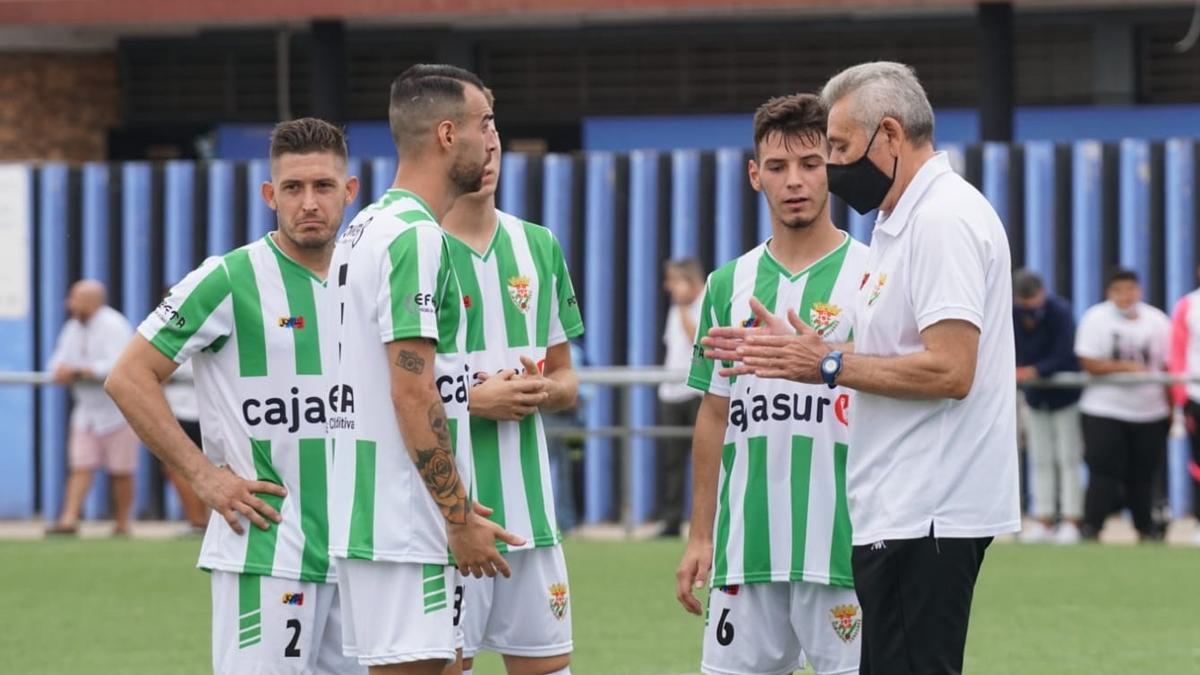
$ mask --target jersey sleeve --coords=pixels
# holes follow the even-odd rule
[[[700,305],[700,314],[693,346],[693,357],[687,383],[689,387],[705,393],[728,397],[731,388],[729,378],[719,374],[717,364],[712,360],[705,357],[701,341],[713,327],[721,325],[717,309],[723,301],[727,304],[728,300],[720,297],[719,289],[715,289],[711,274]]]
[[[551,305],[548,346],[554,346],[583,335],[584,327],[572,281],[559,242],[550,234],[553,271],[553,297]]]
[[[919,215],[908,227],[914,228],[910,266],[910,286],[908,290],[918,327],[922,331],[939,322],[949,320],[962,320],[982,329],[986,288],[986,274],[992,263],[988,242],[977,235],[969,225],[954,215],[940,211]]]
[[[439,336],[437,322],[438,282],[443,264],[449,264],[445,255],[443,234],[436,226],[420,224],[406,229],[393,239],[382,262],[381,285],[377,299],[377,317],[381,340],[385,343],[404,339],[425,338],[437,342]]]
[[[218,349],[233,332],[233,310],[228,272],[222,258],[210,257],[171,289],[168,295],[138,327],[137,332],[163,354],[177,363],[183,363],[203,349]]]

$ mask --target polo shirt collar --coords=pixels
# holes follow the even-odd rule
[[[947,153],[941,150],[933,154],[918,171],[911,182],[904,191],[891,213],[885,216],[882,212],[878,212],[875,229],[894,237],[899,235],[906,225],[912,210],[935,180],[941,176],[952,171]]]

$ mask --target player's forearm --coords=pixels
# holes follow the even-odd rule
[[[974,373],[964,373],[962,364],[956,364],[950,359],[926,350],[908,355],[888,357],[868,356],[849,353],[844,356],[843,369],[837,380],[838,384],[869,393],[900,398],[928,399],[945,398],[962,399],[970,390]]]
[[[448,522],[455,524],[465,524],[470,505],[465,486],[462,482],[455,463],[446,413],[440,397],[430,383],[428,387],[415,388],[405,393],[393,394],[393,401],[402,437],[410,457],[416,466],[426,488]]]
[[[1122,373],[1141,372],[1145,370],[1141,364],[1130,361],[1084,358],[1079,358],[1082,369],[1086,372],[1093,375],[1104,375]]]
[[[162,390],[161,383],[152,369],[138,367],[137,363],[117,364],[104,382],[106,392],[119,408],[134,431],[151,452],[190,483],[195,481],[204,470],[213,467],[212,463],[194,443],[179,424],[171,410]]]
[[[553,383],[548,392],[548,397],[541,407],[544,411],[553,412],[575,408],[577,403],[578,387],[578,374],[570,367],[557,369],[544,375]]]
[[[706,394],[695,424],[692,448],[693,458],[693,504],[689,538],[695,541],[712,541],[717,498],[717,489],[728,405],[728,400]]]

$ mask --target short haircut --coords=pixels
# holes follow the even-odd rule
[[[933,112],[925,91],[912,68],[902,63],[880,61],[860,64],[842,71],[829,80],[822,90],[821,97],[827,106],[831,107],[840,100],[851,95],[855,96],[852,109],[855,118],[870,133],[878,126],[884,117],[896,118],[913,144],[932,142],[934,129]]]
[[[348,157],[346,138],[342,129],[324,120],[310,117],[306,117],[279,123],[273,129],[270,138],[270,158],[274,160],[285,154],[303,154],[329,152],[344,160]]]
[[[1019,298],[1025,300],[1031,299],[1044,289],[1044,285],[1042,280],[1039,275],[1030,270],[1022,268],[1013,273],[1013,286],[1014,294]]]
[[[755,157],[758,158],[758,148],[762,141],[774,134],[781,134],[785,147],[790,148],[790,140],[797,139],[812,144],[823,142],[825,138],[828,113],[828,107],[814,94],[801,93],[771,98],[755,111],[753,123]]]
[[[704,278],[704,270],[703,266],[699,260],[693,257],[680,257],[682,258],[671,259],[666,261],[665,266],[666,270],[676,270],[685,275],[697,281],[703,282]]]
[[[1105,288],[1108,289],[1118,282],[1127,281],[1140,284],[1139,278],[1136,272],[1130,269],[1117,267],[1110,271],[1106,279]]]
[[[389,124],[393,139],[398,151],[418,152],[424,139],[442,121],[448,119],[461,125],[467,85],[472,85],[487,93],[486,88],[478,76],[467,70],[455,66],[443,64],[418,64],[409,68],[394,80],[391,86],[389,112]]]

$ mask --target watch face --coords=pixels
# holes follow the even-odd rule
[[[826,359],[823,363],[823,370],[828,373],[834,372],[837,368],[837,364],[834,360],[830,359]]]

